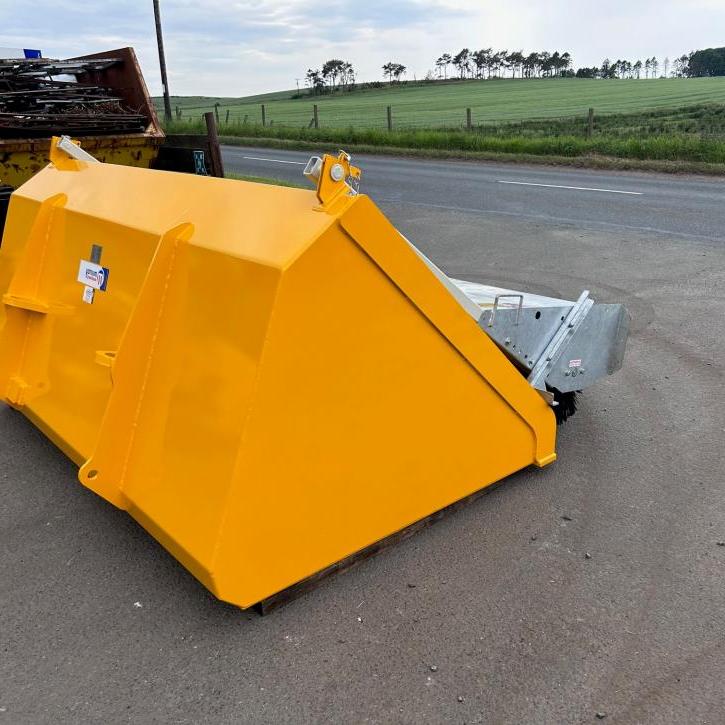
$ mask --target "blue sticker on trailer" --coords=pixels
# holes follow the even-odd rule
[[[25,59],[26,58],[42,58],[41,50],[32,49],[23,49]]]
[[[99,291],[106,291],[110,272],[109,268],[100,265],[96,263],[85,260],[81,260],[77,277],[77,281],[86,286]]]

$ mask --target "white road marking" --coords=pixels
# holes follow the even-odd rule
[[[507,181],[499,180],[498,183],[504,184],[543,187],[564,189],[589,191],[631,195],[643,195],[643,192],[596,188],[548,184],[528,182],[512,181]]]
[[[286,160],[282,160],[274,159],[267,157],[256,157],[244,156],[241,158],[248,160],[264,161],[278,163],[287,164],[302,165],[306,165],[307,162],[301,162]]]

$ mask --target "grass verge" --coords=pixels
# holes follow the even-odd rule
[[[468,151],[445,149],[420,149],[391,146],[379,146],[367,144],[354,144],[346,142],[329,146],[326,150],[334,152],[341,146],[347,151],[362,154],[369,154],[436,159],[451,159],[489,161],[538,165],[549,165],[608,170],[637,171],[649,171],[665,173],[688,173],[712,175],[725,175],[725,163],[715,163],[698,161],[621,158],[593,153],[580,156],[539,155],[528,153],[513,153],[482,151]],[[323,142],[275,138],[266,138],[222,135],[220,139],[221,144],[319,152],[324,149]]]
[[[277,139],[346,145],[402,148],[411,150],[511,154],[527,154],[535,156],[552,156],[572,158],[595,155],[644,160],[687,161],[725,164],[725,141],[681,134],[656,135],[645,137],[620,138],[598,135],[591,139],[565,135],[557,136],[531,137],[513,134],[505,136],[489,135],[453,130],[418,130],[382,131],[375,129],[345,129],[325,128],[317,129],[249,126],[222,127],[220,133],[226,136],[241,136],[260,139]]]

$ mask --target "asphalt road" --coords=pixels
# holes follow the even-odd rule
[[[722,181],[521,167],[363,158],[364,186],[400,228],[451,275],[568,298],[588,287],[597,300],[626,302],[634,320],[624,370],[587,392],[576,415],[559,430],[558,461],[545,469],[523,471],[474,504],[265,618],[219,603],[132,520],[77,484],[74,466],[17,412],[0,408],[0,723],[236,723],[323,722],[588,723],[665,723],[723,723],[725,715],[725,553],[725,513],[725,242]],[[237,149],[225,152],[227,166],[249,174],[299,174],[300,166],[242,159],[252,155],[289,160],[303,156]],[[516,181],[642,192],[638,195],[499,183]],[[481,416],[481,446],[485,446],[487,421]]]
[[[724,180],[703,177],[604,172],[581,169],[413,159],[362,155],[352,159],[363,171],[361,190],[383,206],[401,202],[425,208],[496,216],[501,224],[507,223],[506,218],[544,223],[568,224],[602,230],[648,232],[660,234],[674,233],[687,239],[718,241],[725,239],[725,206],[723,202]],[[312,152],[226,146],[222,148],[225,169],[235,173],[305,183],[302,171]]]

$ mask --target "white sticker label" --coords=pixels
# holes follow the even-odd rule
[[[92,304],[94,300],[94,295],[95,291],[93,287],[88,286],[84,286],[83,295],[82,299],[84,303]]]
[[[98,290],[105,290],[108,279],[108,269],[97,264],[85,260],[81,260],[78,273],[77,281],[88,287]]]
[[[582,359],[574,359],[569,361],[569,368],[576,368],[581,367],[582,363]]]

